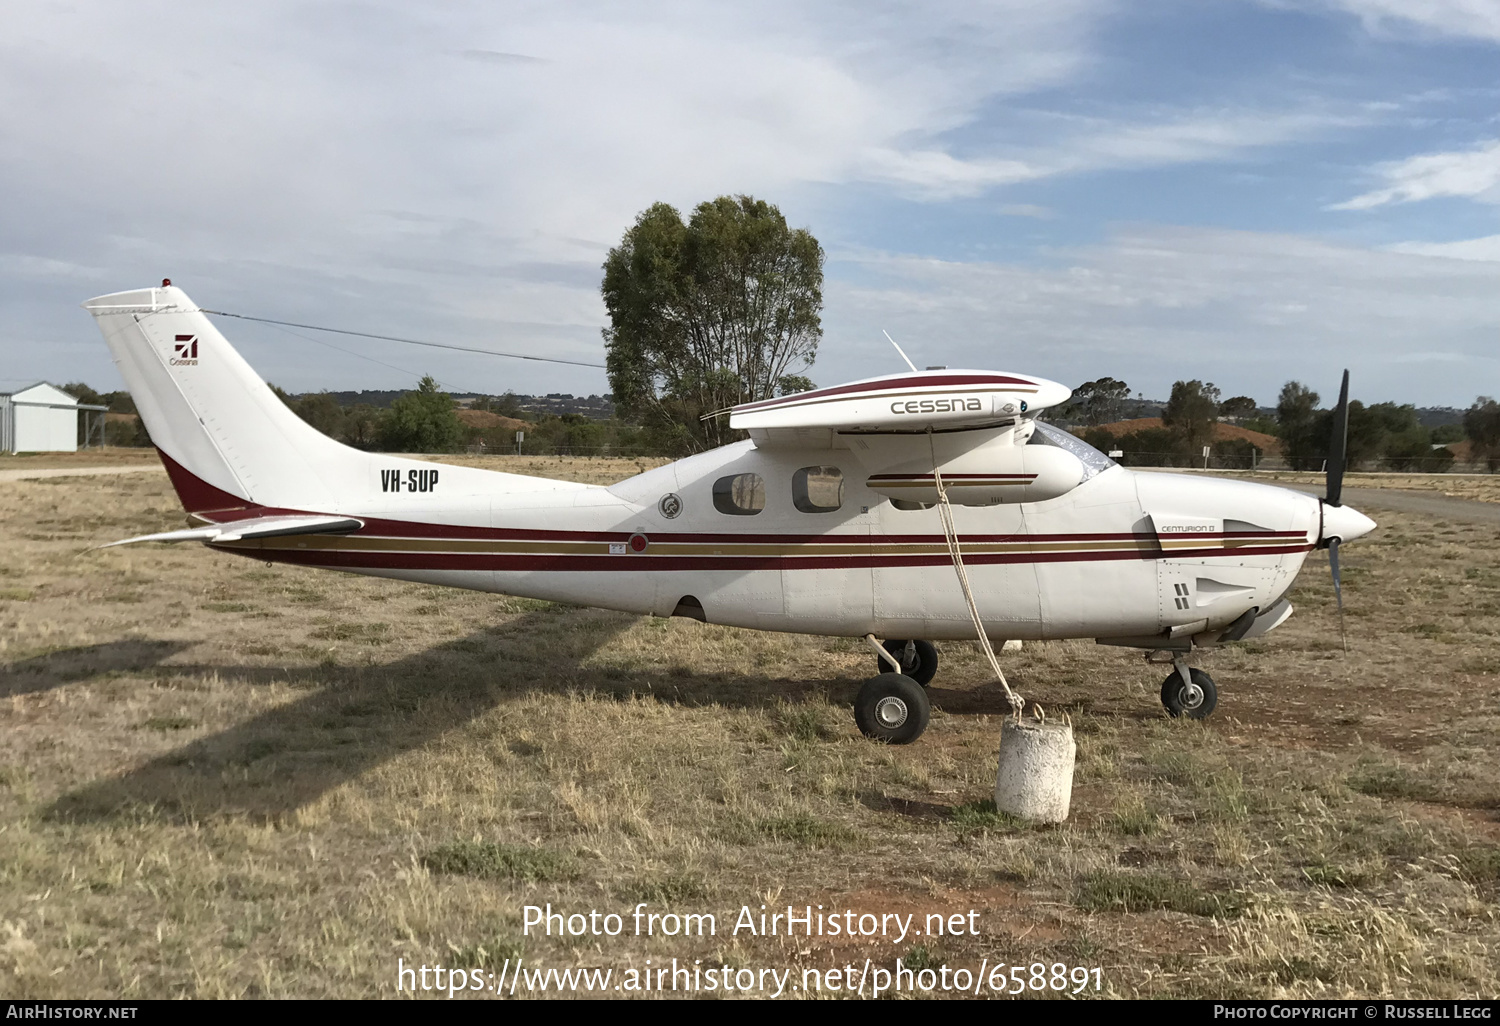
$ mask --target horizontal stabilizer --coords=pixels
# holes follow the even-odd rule
[[[211,543],[305,534],[344,534],[353,532],[364,526],[362,521],[354,518],[331,516],[268,516],[196,528],[158,533],[118,541],[95,547],[102,548],[145,542],[157,542],[170,543],[188,541]]]

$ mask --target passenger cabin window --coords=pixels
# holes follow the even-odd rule
[[[915,501],[893,498],[889,500],[893,508],[903,511],[918,511],[932,508],[934,504],[918,502]]]
[[[759,474],[745,473],[717,479],[713,487],[713,500],[715,508],[722,513],[730,515],[756,515],[765,508],[765,490],[763,478]]]
[[[797,469],[793,476],[793,499],[796,509],[805,513],[825,513],[837,511],[842,506],[843,492],[843,479],[841,471],[837,467],[827,466],[814,466]]]

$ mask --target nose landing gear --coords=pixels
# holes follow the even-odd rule
[[[1179,655],[1174,660],[1174,669],[1161,686],[1161,702],[1170,716],[1201,720],[1207,718],[1215,709],[1217,702],[1217,692],[1214,682],[1207,672],[1196,668],[1189,668]]]

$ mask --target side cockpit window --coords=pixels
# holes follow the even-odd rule
[[[718,478],[713,485],[713,504],[719,512],[729,515],[756,515],[765,508],[765,484],[761,476],[752,472]]]
[[[837,467],[827,466],[814,466],[797,469],[793,476],[793,501],[797,510],[806,513],[823,513],[834,512],[841,508],[843,497],[843,475]]]

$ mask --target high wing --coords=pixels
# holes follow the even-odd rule
[[[305,515],[265,516],[195,528],[151,534],[108,543],[95,548],[104,548],[146,542],[164,542],[201,541],[206,543],[223,542],[308,534],[342,534],[354,532],[364,526],[363,520],[348,517]]]
[[[1034,415],[1068,400],[1072,390],[1056,382],[1024,375],[985,371],[944,369],[884,376],[738,406],[731,411],[730,427],[747,431],[758,448],[848,448],[867,473],[866,486],[893,499],[925,503],[937,501],[935,469],[954,503],[978,505],[1038,501],[1066,493],[1087,477],[1090,470],[1075,453],[1055,444],[1031,445],[1037,426]]]

